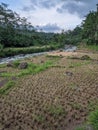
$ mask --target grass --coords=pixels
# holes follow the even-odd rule
[[[96,110],[94,109],[98,109],[98,99],[96,102],[90,101],[88,105],[88,109],[91,111]]]
[[[98,106],[96,104],[96,109],[89,114],[88,119],[86,125],[79,127],[78,127],[74,130],[87,130],[87,126],[91,126],[89,127],[93,130],[98,130]],[[90,107],[93,107],[94,102],[93,104],[92,102]]]
[[[63,57],[61,56],[56,56],[50,55],[46,55],[46,57],[55,59],[59,59]]]
[[[93,130],[98,130],[98,109],[92,112],[91,113],[88,120],[89,124],[93,126],[92,127],[95,129]]]
[[[19,73],[18,74],[19,78],[21,76],[23,76],[31,74],[36,74],[45,70],[51,67],[53,63],[51,61],[47,61],[47,62],[41,65],[37,65],[35,64],[29,63],[29,65],[27,69],[23,70]]]
[[[26,69],[20,70],[20,72],[14,74],[12,73],[6,73],[6,72],[1,74],[2,77],[13,77],[11,76],[19,77],[32,74],[36,74],[45,70],[51,67],[52,67],[53,63],[53,61],[48,61],[43,64],[39,65],[31,63],[28,63],[28,68]],[[19,61],[15,61],[14,63],[16,69],[19,64]]]
[[[19,66],[20,62],[21,61],[17,60],[13,62],[15,68],[17,68]]]
[[[85,45],[81,44],[83,45],[79,45],[78,48],[84,50],[97,51],[98,51],[98,45],[89,45],[83,44]]]
[[[42,115],[33,115],[33,119],[37,121],[38,122],[43,122],[45,119],[46,118]]]
[[[19,71],[21,72],[13,73],[7,72],[1,73],[0,77],[1,76],[2,77],[8,77],[6,78],[15,77],[21,77],[33,74],[36,74],[45,70],[49,68],[53,65],[53,62],[52,61],[48,61],[43,64],[39,65],[31,63],[28,63],[28,68],[27,69],[23,69]],[[13,81],[9,81],[4,87],[0,89],[0,94],[6,94],[9,90],[11,88],[15,85],[15,82]],[[17,68],[20,62],[19,61],[15,61],[14,64],[14,68],[13,69]]]
[[[0,89],[0,94],[7,94],[10,89],[14,87],[15,83],[14,81],[9,81],[4,87]]]
[[[71,105],[73,109],[77,109],[77,110],[81,108],[81,105],[78,103],[70,103],[70,105]]]
[[[85,47],[91,50],[98,51],[98,45],[88,45]]]
[[[86,126],[80,126],[82,127],[78,127],[74,130],[86,130]]]
[[[86,62],[78,63],[79,62],[71,63],[69,66],[69,68],[79,67],[83,65],[86,65],[92,63],[89,61],[84,61]]]
[[[63,115],[65,112],[63,108],[64,107],[57,105],[59,106],[50,106],[48,109],[49,113],[50,113],[55,116]]]
[[[6,66],[6,64],[0,64],[0,68],[5,68]]]
[[[78,84],[72,83],[69,85],[69,88],[73,89],[71,90],[77,89],[78,86],[76,85]]]

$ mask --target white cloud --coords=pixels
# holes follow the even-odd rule
[[[9,2],[7,0],[1,0],[3,3],[3,1],[7,1],[12,9],[18,13],[20,14],[20,16],[28,18],[28,22],[29,20],[34,26],[39,25],[45,28],[45,26],[50,25],[52,26],[57,25],[57,29],[59,27],[66,30],[68,29],[72,29],[76,26],[80,24],[81,24],[82,20],[83,20],[83,16],[84,16],[91,10],[96,9],[96,4],[98,0],[93,0],[95,1],[89,0],[16,0],[9,0]]]
[[[77,13],[71,14],[66,10],[64,13],[59,13],[57,12],[57,8],[60,8],[62,6],[62,2],[61,4],[57,4],[56,6],[51,8],[52,9],[42,8],[37,7],[36,10],[31,9],[30,11],[24,11],[20,10],[19,13],[23,16],[28,17],[28,19],[32,24],[36,26],[37,25],[44,26],[48,24],[57,24],[57,26],[59,26],[61,28],[66,30],[67,29],[73,29],[76,25],[80,24],[82,20],[78,15]]]

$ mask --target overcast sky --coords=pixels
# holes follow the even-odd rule
[[[50,32],[58,32],[62,30],[62,29],[66,30],[75,28],[76,26],[81,24],[82,21],[86,15],[91,10],[96,10],[96,5],[98,2],[98,0],[0,0],[0,2],[6,3],[10,6],[8,7],[20,14],[20,16],[28,18],[28,22],[29,21],[35,26],[39,25],[43,30],[43,31]]]

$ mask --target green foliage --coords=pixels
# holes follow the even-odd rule
[[[94,130],[98,130],[98,108],[97,110],[91,113],[88,120],[89,120],[89,123],[93,126]]]
[[[0,88],[0,94],[7,94],[9,90],[13,87],[14,87],[15,83],[14,81],[9,81],[4,87]]]
[[[66,32],[65,33],[65,44],[77,45],[81,42],[82,38],[81,36],[82,30],[82,28],[77,26],[73,31],[69,30]]]
[[[83,29],[82,34],[82,38],[85,39],[86,39],[86,43],[89,45],[97,45],[98,43],[98,11],[96,12],[97,11],[93,11],[91,12],[87,15],[85,20],[83,22],[82,27]]]
[[[0,51],[4,50],[3,49],[3,45],[1,43],[0,45]]]

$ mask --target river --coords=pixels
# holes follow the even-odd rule
[[[19,60],[32,57],[35,56],[43,55],[49,53],[47,52],[41,52],[39,53],[25,54],[18,55],[4,58],[0,58],[0,64],[8,63],[8,62],[12,61]],[[76,51],[77,47],[75,46],[70,45],[66,45],[64,49],[61,49],[66,52],[71,52]]]

